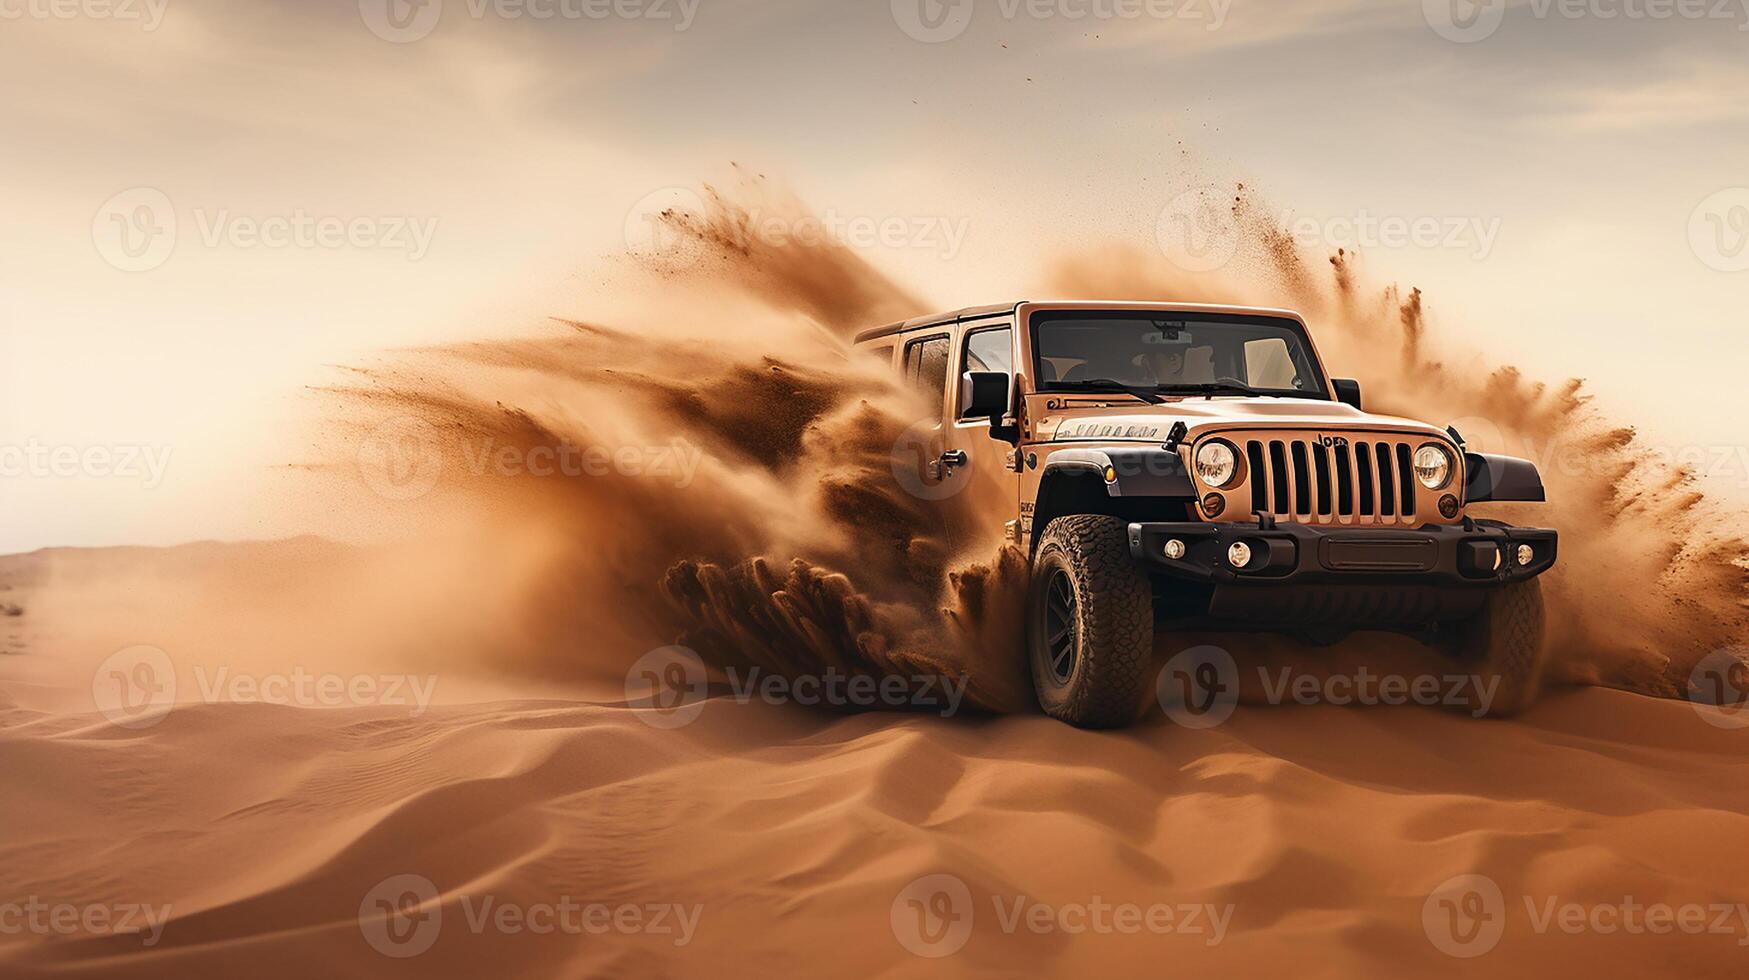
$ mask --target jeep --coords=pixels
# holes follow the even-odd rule
[[[1330,378],[1304,319],[1291,311],[1192,304],[1125,302],[1017,302],[917,318],[864,331],[853,339],[858,350],[887,362],[943,412],[930,422],[919,475],[935,498],[952,494],[955,481],[995,481],[1010,540],[1030,556],[1024,644],[1038,701],[1046,713],[1077,726],[1099,728],[1129,724],[1147,698],[1156,639],[1187,632],[1279,632],[1327,646],[1360,629],[1407,633],[1497,683],[1485,709],[1510,714],[1534,698],[1541,668],[1544,618],[1539,578],[1556,561],[1557,533],[1471,517],[1472,504],[1545,500],[1540,475],[1528,460],[1469,451],[1457,430],[1364,411],[1357,381]]]

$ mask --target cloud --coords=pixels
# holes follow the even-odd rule
[[[1739,122],[1749,119],[1749,103],[1742,94],[1749,90],[1749,69],[1739,64],[1703,64],[1679,67],[1655,80],[1633,86],[1619,80],[1607,85],[1586,86],[1551,98],[1558,105],[1547,114],[1551,122],[1570,130],[1586,132],[1680,128]]]
[[[1417,9],[1387,0],[1306,0],[1287,4],[1277,0],[1127,0],[1086,0],[1091,6],[1121,7],[1175,11],[1172,16],[1144,16],[1098,22],[1075,40],[1079,46],[1094,48],[1162,47],[1175,54],[1208,52],[1392,28],[1427,29]]]

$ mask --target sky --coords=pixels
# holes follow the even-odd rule
[[[1036,295],[1055,258],[1114,240],[1159,249],[1161,221],[1188,190],[1244,180],[1311,244],[1360,248],[1369,276],[1419,287],[1471,343],[1544,377],[1584,376],[1604,404],[1655,440],[1731,461],[1709,478],[1731,493],[1749,484],[1741,424],[1749,247],[1749,0],[1302,0],[887,0],[850,4],[763,0],[0,0],[0,390],[0,553],[54,545],[153,544],[327,531],[320,514],[279,506],[261,481],[301,450],[287,438],[313,386],[389,347],[526,331],[549,315],[587,315],[651,203],[745,169],[769,175],[848,228],[906,228],[858,243],[870,260],[944,309]]]

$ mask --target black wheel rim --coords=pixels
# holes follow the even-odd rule
[[[1078,655],[1078,607],[1070,576],[1064,570],[1057,570],[1052,574],[1046,587],[1044,618],[1045,651],[1050,672],[1057,681],[1066,683],[1074,672]]]

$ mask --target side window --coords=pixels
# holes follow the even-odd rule
[[[1004,326],[997,328],[988,328],[968,333],[966,337],[962,371],[997,372],[1013,375],[1014,347],[1013,327]],[[960,406],[962,414],[965,406]]]
[[[967,371],[980,371],[1013,373],[1013,331],[1011,327],[1003,327],[975,331],[967,335],[964,364]]]
[[[944,335],[912,341],[905,347],[905,376],[908,381],[934,400],[933,404],[940,405],[945,396],[948,368],[951,351],[951,340]]]

